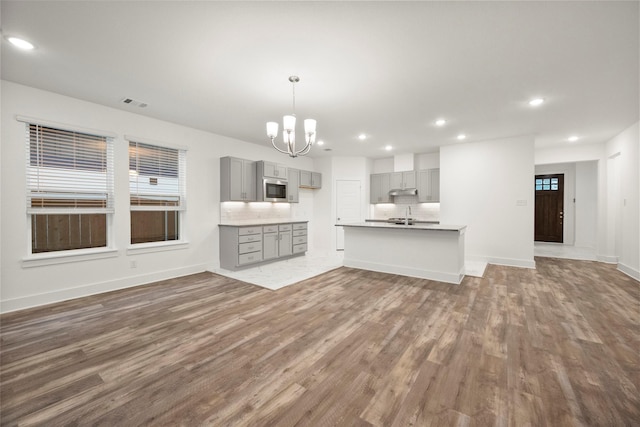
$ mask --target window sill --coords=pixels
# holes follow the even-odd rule
[[[143,243],[132,245],[127,248],[127,255],[134,255],[146,253],[150,253],[157,252],[178,250],[187,249],[189,246],[189,242],[185,241],[174,241],[172,242],[161,242]]]
[[[118,256],[118,250],[109,248],[101,248],[97,249],[85,249],[65,251],[36,254],[28,256],[22,259],[22,267],[27,268],[78,262],[109,258],[113,258]]]

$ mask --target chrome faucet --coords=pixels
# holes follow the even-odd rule
[[[409,215],[411,215],[411,206],[409,205],[407,205],[405,211],[405,225],[409,225]]]

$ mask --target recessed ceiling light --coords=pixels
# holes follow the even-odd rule
[[[8,37],[7,40],[15,46],[21,49],[26,50],[30,50],[34,49],[34,45],[31,43],[23,39],[15,37]]]
[[[390,151],[394,148],[390,145],[386,145],[388,146],[385,146],[385,150],[388,151]]]
[[[575,136],[570,136],[568,139],[568,141],[573,142],[577,141],[579,138],[580,137],[573,135]]]
[[[458,140],[462,140],[466,139],[466,135],[464,134],[459,134],[457,137]]]
[[[542,98],[535,98],[529,101],[529,105],[532,106],[536,107],[539,106],[544,103],[544,99]]]
[[[320,146],[324,145],[324,141],[323,140],[319,140],[318,139],[317,144]]]
[[[368,137],[364,134],[360,134],[358,137],[358,139],[363,140],[364,140]]]
[[[444,126],[446,124],[446,120],[444,119],[438,119],[438,121],[437,119],[435,123],[436,125],[437,126]]]

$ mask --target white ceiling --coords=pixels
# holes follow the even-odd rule
[[[318,138],[325,141],[324,147],[314,147],[310,156],[357,155],[379,158],[401,153],[435,152],[439,146],[456,143],[456,135],[462,131],[470,141],[534,134],[537,147],[567,145],[570,134],[582,137],[576,144],[598,143],[610,138],[639,119],[639,2],[325,2],[43,1],[1,1],[2,34],[22,36],[37,46],[30,52],[19,51],[2,38],[2,79],[260,144],[268,144],[264,123],[291,112],[291,86],[287,77],[296,74],[302,79],[296,87],[297,117],[318,119]],[[150,104],[144,110],[120,103],[125,96]],[[547,100],[540,108],[529,107],[528,100],[540,96]],[[450,122],[443,128],[434,127],[433,121],[442,116]],[[362,132],[369,136],[363,143],[356,137]],[[388,143],[395,148],[389,153],[382,148]]]

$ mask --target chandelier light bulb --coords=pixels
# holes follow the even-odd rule
[[[268,137],[273,139],[274,138],[278,135],[278,128],[279,126],[277,122],[267,122],[266,126],[267,132]]]

